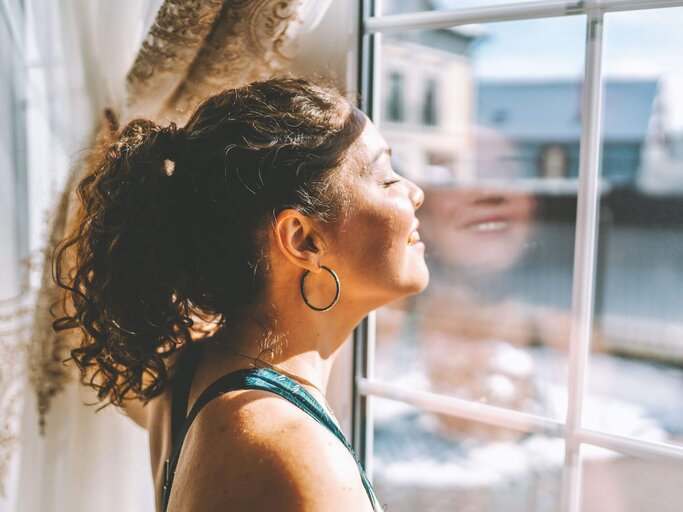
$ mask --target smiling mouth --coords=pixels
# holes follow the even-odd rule
[[[476,223],[469,226],[467,230],[484,233],[499,232],[509,229],[510,223],[506,221],[488,221],[486,222]]]
[[[420,241],[420,236],[418,232],[419,231],[413,231],[409,236],[408,241],[408,245],[412,245],[415,243]]]

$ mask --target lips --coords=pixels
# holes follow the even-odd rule
[[[470,222],[465,225],[465,230],[483,233],[491,233],[504,231],[509,229],[511,223],[509,218],[501,216],[492,216],[490,217],[480,218]]]
[[[498,232],[506,230],[509,228],[510,223],[506,221],[489,221],[478,223],[472,224],[467,228],[472,231],[487,233],[485,232]]]
[[[419,221],[413,226],[413,229],[409,235],[407,243],[408,245],[412,245],[415,243],[420,241],[420,236],[418,231],[416,230],[418,229],[420,224]]]

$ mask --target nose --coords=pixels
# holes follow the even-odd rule
[[[504,194],[495,192],[489,193],[484,192],[474,200],[474,204],[478,206],[480,205],[485,206],[498,206],[509,202],[508,198]]]
[[[419,209],[423,203],[425,197],[424,192],[418,185],[411,181],[409,181],[411,188],[411,200],[414,205],[415,210]]]

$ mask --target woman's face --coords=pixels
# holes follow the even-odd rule
[[[475,269],[486,271],[499,271],[509,268],[519,259],[523,252],[530,234],[535,210],[535,200],[530,194],[497,188],[472,187],[465,189],[434,189],[427,192],[428,204],[424,212],[424,237],[431,250],[431,254],[444,263],[453,267]]]
[[[344,212],[335,232],[330,251],[339,270],[343,295],[355,301],[372,302],[379,305],[387,303],[407,295],[418,293],[428,286],[429,272],[424,259],[425,247],[416,232],[419,223],[415,213],[423,202],[424,193],[416,184],[394,172],[391,165],[389,146],[370,120],[368,119],[361,134],[349,150],[355,153],[355,159],[351,158],[341,179],[346,188],[349,207]]]

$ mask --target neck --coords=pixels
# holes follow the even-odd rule
[[[240,324],[227,326],[214,336],[215,346],[209,359],[217,374],[223,374],[237,367],[250,366],[249,360],[239,355],[257,358],[267,363],[308,381],[326,395],[331,370],[339,350],[368,311],[359,311],[354,314],[342,307],[337,311],[317,312],[302,304],[297,312],[279,315],[277,321],[270,323],[270,329],[255,316],[244,318]]]

